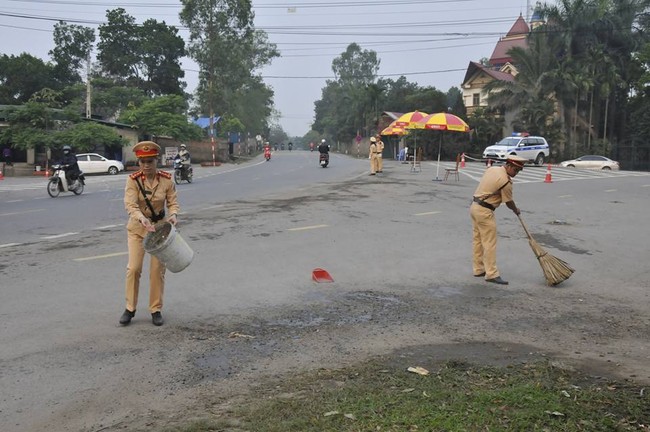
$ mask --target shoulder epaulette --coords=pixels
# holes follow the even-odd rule
[[[144,174],[142,170],[139,170],[129,175],[130,178],[134,180],[139,177],[143,176]]]
[[[172,174],[168,172],[159,170],[158,173],[158,175],[165,178],[170,179],[172,178]]]

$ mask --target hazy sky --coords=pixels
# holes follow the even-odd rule
[[[378,75],[394,79],[402,75],[422,86],[433,86],[445,93],[452,86],[460,86],[469,62],[490,56],[499,37],[506,34],[520,14],[528,16],[527,7],[535,4],[534,0],[341,0],[328,1],[307,0],[253,0],[256,27],[267,32],[270,41],[277,44],[282,56],[260,72],[275,93],[275,106],[280,115],[279,122],[290,136],[302,136],[308,131],[313,120],[314,102],[319,99],[326,80],[333,78],[331,63],[354,41],[364,49],[376,51],[381,62]],[[180,0],[0,0],[0,54],[15,55],[25,52],[49,61],[48,51],[53,48],[52,29],[59,20],[94,28],[105,21],[106,10],[122,7],[140,23],[150,18],[178,27],[180,35],[187,41],[188,31],[179,24]],[[197,66],[189,59],[183,60],[188,91],[193,91],[197,83]],[[382,109],[391,112],[390,105]]]

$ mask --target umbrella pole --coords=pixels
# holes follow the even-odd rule
[[[412,164],[411,168],[411,172],[416,172],[417,156],[417,135],[415,135],[414,138],[414,149],[413,147],[414,152]]]
[[[441,181],[441,179],[439,177],[440,156],[441,151],[442,137],[442,131],[441,134],[439,144],[439,150],[438,154],[437,163],[436,178],[432,181]]]

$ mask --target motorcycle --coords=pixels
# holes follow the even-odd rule
[[[173,161],[174,175],[174,180],[176,184],[180,184],[184,180],[188,182],[188,183],[192,183],[193,179],[193,170],[191,165],[184,165],[181,160],[180,157],[176,156]]]
[[[83,192],[85,183],[85,178],[82,171],[72,182],[73,183],[69,185],[65,174],[65,169],[67,165],[56,164],[51,167],[53,173],[48,182],[47,189],[48,194],[52,197],[57,197],[62,192],[72,192],[76,195],[79,195]]]
[[[325,168],[328,166],[329,162],[329,153],[320,153],[320,156],[319,163],[321,167]]]
[[[270,161],[271,157],[271,153],[270,148],[265,148],[264,152],[264,156],[266,160],[266,161]]]

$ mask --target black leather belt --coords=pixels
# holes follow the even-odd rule
[[[492,205],[484,201],[479,198],[475,197],[473,197],[473,201],[481,206],[490,210],[493,211],[495,210],[495,207]]]

